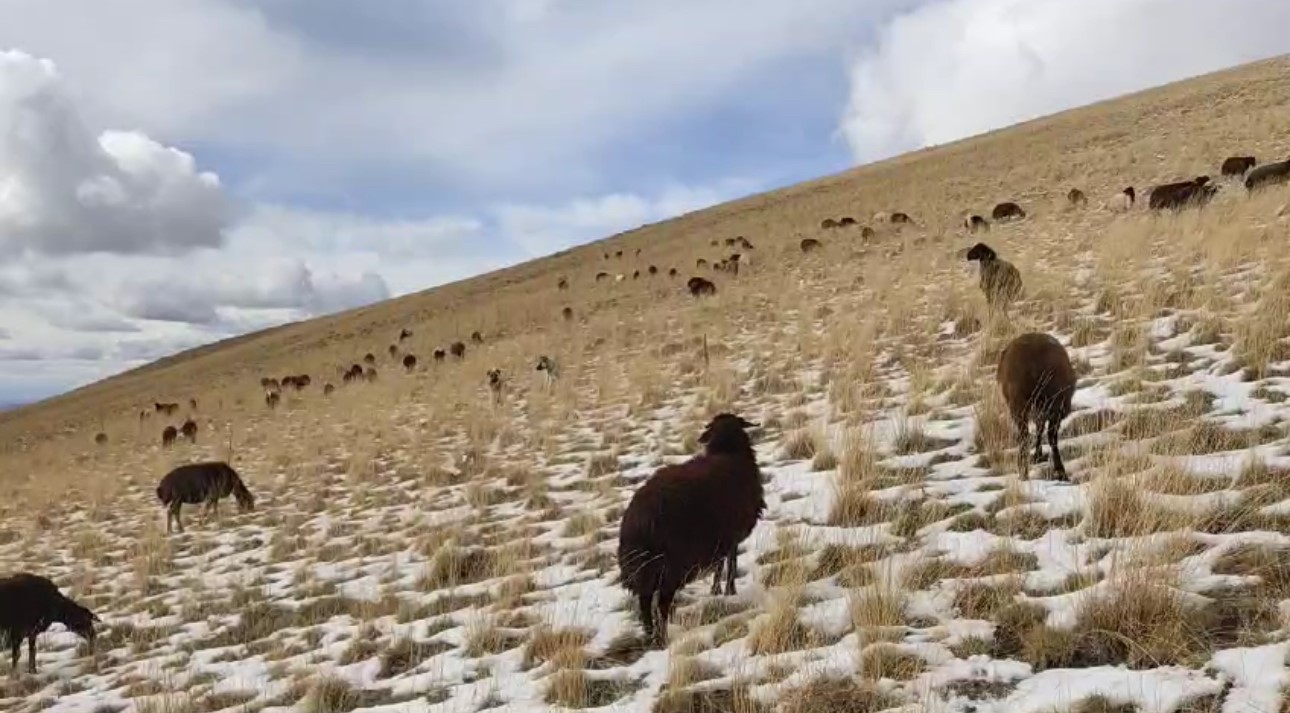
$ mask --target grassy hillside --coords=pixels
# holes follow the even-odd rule
[[[671,711],[934,711],[1279,710],[1289,675],[1290,527],[1290,187],[1251,195],[1231,181],[1203,211],[1114,213],[1105,204],[1121,189],[1217,173],[1226,155],[1253,153],[1263,162],[1290,156],[1290,59],[1275,59],[1141,93],[682,216],[524,265],[346,313],[210,345],[0,417],[0,569],[45,572],[107,622],[93,653],[57,626],[41,639],[40,672],[0,682],[0,707],[11,711],[548,710],[552,707]],[[616,582],[617,522],[632,493],[658,465],[688,458],[707,419],[729,409],[755,420],[769,509],[740,554],[737,596],[709,596],[706,581],[684,591],[663,652],[642,647],[633,605]],[[1072,483],[1057,482],[1042,464],[1019,480],[1012,429],[993,376],[999,352],[1014,335],[1048,331],[1067,345],[1081,380],[1061,443]],[[177,463],[212,457],[230,459],[258,497],[255,513],[238,514],[228,501],[216,523],[187,508],[187,533],[167,535],[153,488]],[[1022,271],[1025,294],[1008,316],[989,315],[964,251],[982,239]],[[1029,217],[970,237],[961,218],[1016,200]],[[310,373],[313,384],[267,409],[260,377]],[[161,448],[160,430],[191,416],[201,427],[196,443]],[[727,238],[747,237],[738,277],[695,265],[728,256]],[[371,352],[378,379],[342,386],[339,372]],[[403,327],[420,365],[409,374],[387,353]],[[533,367],[539,354],[556,357],[564,373],[549,393]],[[465,360],[433,364],[430,352],[459,338],[469,343]],[[692,300],[683,283],[697,273],[718,283],[716,298]],[[491,367],[507,374],[505,397],[495,406],[484,382]],[[844,215],[877,231],[820,229],[821,219]],[[181,402],[179,414],[138,418],[155,401]],[[902,229],[873,219],[898,209],[917,222]],[[1065,204],[1072,186],[1090,196],[1086,208]],[[806,256],[797,247],[808,236],[824,247]]]

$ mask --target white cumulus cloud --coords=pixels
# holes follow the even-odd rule
[[[1262,0],[972,0],[937,0],[893,19],[881,30],[877,44],[857,59],[852,69],[850,98],[841,129],[857,161],[870,161],[929,145],[948,142],[1057,111],[1290,51],[1290,3]]]
[[[82,120],[53,63],[18,51],[0,51],[0,250],[50,254],[90,253],[165,253],[221,245],[230,210],[219,181],[213,173],[199,171],[191,154],[159,144],[141,133],[121,131],[92,132]]]

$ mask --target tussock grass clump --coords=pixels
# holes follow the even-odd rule
[[[874,684],[853,679],[835,678],[821,678],[789,692],[780,700],[778,713],[873,713],[898,706],[900,701],[882,692]]]
[[[1133,576],[1119,581],[1108,595],[1088,598],[1079,606],[1077,623],[1073,631],[1075,647],[1071,657],[1082,666],[1125,665],[1131,668],[1151,668],[1170,665],[1199,665],[1212,650],[1214,615],[1209,609],[1188,603],[1180,591],[1151,581],[1145,576]]]
[[[756,700],[746,685],[733,688],[708,688],[681,690],[664,690],[651,708],[651,713],[769,713],[772,709]],[[820,713],[812,708],[811,713]]]
[[[919,675],[926,667],[923,659],[892,644],[886,643],[878,643],[865,647],[860,655],[860,675],[866,679],[876,681],[886,678],[902,681],[908,681]]]
[[[581,670],[561,670],[548,677],[544,700],[550,704],[574,709],[596,708],[608,706],[630,694],[638,686],[633,682],[611,679],[599,679],[588,676],[586,672]]]
[[[781,450],[781,456],[786,460],[812,460],[821,449],[819,441],[816,434],[807,429],[798,429],[788,433],[784,438]]]
[[[549,661],[559,664],[580,666],[585,656],[582,649],[591,641],[591,635],[585,631],[574,629],[553,629],[542,625],[532,632],[523,652],[523,666],[527,669]]]
[[[416,584],[423,591],[433,591],[482,581],[496,576],[498,568],[498,559],[495,551],[477,547],[465,548],[457,546],[455,542],[450,541],[443,544],[435,554]]]

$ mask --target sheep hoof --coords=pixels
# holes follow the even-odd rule
[[[736,590],[734,586],[730,586],[725,589],[725,596],[731,596],[736,595]]]

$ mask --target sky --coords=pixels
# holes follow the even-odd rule
[[[1290,3],[1248,0],[520,0],[0,0],[0,405],[38,400],[199,344],[402,295],[523,261],[696,209],[1082,104],[1289,51]]]

